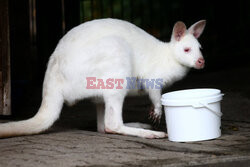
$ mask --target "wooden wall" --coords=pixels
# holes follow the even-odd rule
[[[1,0],[0,3],[0,115],[10,115],[11,112],[10,107],[10,95],[11,91],[10,82],[10,55],[9,36],[9,26],[8,7],[8,0]]]

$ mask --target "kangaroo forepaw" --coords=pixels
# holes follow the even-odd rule
[[[150,109],[149,114],[149,118],[152,122],[154,125],[155,126],[159,127],[157,126],[160,124],[162,112],[161,109],[158,109],[154,108],[154,107],[153,105]]]

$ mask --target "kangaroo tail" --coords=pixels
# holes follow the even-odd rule
[[[57,93],[54,91],[50,92],[45,93],[43,98],[42,103],[38,112],[35,116],[27,120],[22,121],[12,122],[0,124],[0,138],[2,138],[18,136],[26,135],[37,134],[46,130],[58,119],[63,105],[63,98],[61,94]]]

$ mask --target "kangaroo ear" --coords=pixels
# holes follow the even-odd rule
[[[186,29],[187,31],[186,26],[183,22],[179,21],[176,23],[175,24],[173,29],[172,38],[173,39],[177,40],[175,41],[180,41],[182,37],[186,34]]]
[[[204,29],[206,24],[206,20],[201,20],[197,22],[191,26],[188,30],[189,33],[193,34],[195,38],[199,38],[202,33]]]

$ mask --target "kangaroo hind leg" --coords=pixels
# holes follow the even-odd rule
[[[136,136],[144,138],[163,138],[167,136],[165,132],[161,132],[143,129],[141,128],[129,127],[124,125],[122,117],[122,108],[124,97],[121,97],[120,94],[115,95],[109,96],[104,98],[105,104],[105,111],[104,120],[105,132],[108,133],[112,133],[126,135]]]

